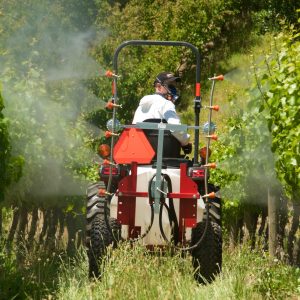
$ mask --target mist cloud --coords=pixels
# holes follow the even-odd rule
[[[31,193],[52,195],[59,194],[79,194],[83,192],[73,177],[70,165],[78,153],[78,165],[93,162],[94,153],[85,145],[88,134],[97,138],[101,133],[100,129],[91,128],[89,124],[84,123],[82,116],[96,109],[104,108],[104,102],[91,92],[86,85],[86,80],[98,76],[104,70],[90,54],[91,45],[96,41],[100,42],[101,39],[94,28],[80,30],[80,23],[73,31],[71,26],[66,26],[65,21],[51,9],[52,2],[45,1],[26,9],[23,4],[15,8],[18,12],[15,28],[10,29],[10,33],[0,40],[6,54],[0,57],[2,90],[5,106],[4,115],[9,118],[12,150],[13,155],[22,155],[25,159],[24,176],[18,185],[21,189],[23,184],[27,187],[31,187]],[[23,22],[21,27],[17,22]]]

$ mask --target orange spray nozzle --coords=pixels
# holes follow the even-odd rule
[[[216,141],[217,139],[218,141],[218,136],[215,134],[211,134],[213,135],[207,135],[206,138],[209,138]]]
[[[108,131],[106,131],[105,134],[105,138],[110,138],[112,136],[119,136],[119,134]]]
[[[216,163],[209,163],[203,166],[205,167],[214,169],[218,166],[217,165]]]
[[[108,70],[105,72],[105,76],[111,78],[111,77],[115,77],[119,78],[122,77],[114,73],[110,70]]]
[[[219,105],[213,105],[215,106],[211,106],[210,108],[215,111],[219,111]]]
[[[204,198],[210,198],[211,199],[216,197],[216,196],[215,192],[211,192],[211,193],[206,194],[201,197]]]
[[[209,80],[213,80],[222,81],[224,80],[224,75],[220,75],[216,76],[209,78]]]
[[[112,196],[113,194],[108,192],[104,189],[100,189],[98,190],[98,194],[99,196],[103,196],[107,195]]]
[[[120,107],[121,109],[122,105],[116,104],[114,102],[110,101],[106,104],[106,108],[110,109],[110,110],[114,108],[114,107],[118,108],[116,107]]]
[[[115,164],[109,160],[108,159],[104,159],[102,163],[104,165],[111,165],[115,166]]]
[[[215,111],[219,111],[219,105],[216,105],[212,106],[207,106],[203,107],[206,108],[211,109]]]

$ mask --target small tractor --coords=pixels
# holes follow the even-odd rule
[[[107,104],[107,108],[111,109],[113,118],[107,124],[109,131],[105,131],[105,136],[110,139],[110,146],[106,144],[99,145],[99,154],[103,158],[103,162],[99,169],[100,181],[91,185],[87,188],[86,235],[86,242],[89,261],[89,273],[91,277],[101,277],[100,266],[109,246],[117,247],[119,242],[124,241],[139,243],[148,249],[152,250],[156,248],[163,249],[168,247],[191,254],[195,272],[194,277],[200,282],[211,282],[221,270],[222,258],[221,201],[218,188],[208,182],[209,176],[209,169],[217,167],[215,163],[209,163],[210,147],[211,140],[217,140],[215,132],[216,127],[212,120],[212,111],[219,111],[219,105],[213,105],[213,98],[215,82],[223,79],[222,74],[208,79],[212,82],[209,106],[203,107],[201,102],[200,83],[200,55],[198,49],[188,42],[170,41],[130,40],[119,45],[114,54],[113,63],[114,71],[107,71],[106,75],[112,78],[113,93],[112,98]],[[118,103],[118,55],[125,46],[171,46],[188,47],[196,57],[195,80],[196,78],[194,103],[195,121],[195,126],[169,124],[162,120],[150,120],[132,125],[121,125],[117,119]],[[180,153],[180,144],[171,133],[175,131],[187,131],[194,130],[194,154],[192,159]],[[200,113],[202,107],[208,109],[208,122],[201,126],[199,125]],[[206,146],[199,149],[199,135],[204,136]]]

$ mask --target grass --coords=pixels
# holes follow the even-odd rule
[[[26,262],[22,267],[18,265],[12,256],[1,255],[0,276],[0,299],[83,299],[182,299],[186,300],[195,299],[300,299],[300,270],[282,263],[276,260],[271,261],[265,252],[257,250],[252,250],[246,246],[240,246],[231,251],[225,247],[223,254],[223,270],[213,283],[206,285],[200,285],[193,279],[193,270],[190,256],[183,257],[178,253],[174,255],[167,254],[163,255],[149,253],[142,247],[137,245],[132,247],[127,244],[122,244],[119,248],[110,252],[110,258],[106,263],[101,280],[88,280],[88,264],[85,250],[82,248],[78,250],[74,258],[67,257],[63,252],[48,253],[41,249],[27,255]]]
[[[1,242],[0,255],[0,300],[17,299],[44,299],[44,295],[49,295],[55,291],[58,281],[58,274],[62,261],[66,261],[66,256],[64,251],[56,252],[50,252],[44,249],[35,249],[29,252],[16,254],[19,251],[14,247],[11,252],[8,252]],[[19,258],[21,254],[23,258]]]
[[[190,257],[183,258],[179,255],[155,255],[145,252],[142,247],[136,246],[132,248],[126,244],[111,253],[111,257],[106,264],[101,281],[88,281],[87,276],[87,261],[84,252],[79,251],[76,264],[63,264],[61,268],[58,286],[55,296],[59,299],[223,299],[296,299],[300,297],[300,274],[299,269],[288,266],[276,261],[270,261],[264,252],[258,251],[251,251],[247,246],[239,247],[232,252],[225,249],[223,271],[211,285],[198,285],[193,278],[193,271]]]

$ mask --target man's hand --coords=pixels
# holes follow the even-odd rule
[[[188,143],[187,145],[183,146],[181,146],[182,150],[183,150],[184,154],[190,154],[192,151],[192,143]]]

